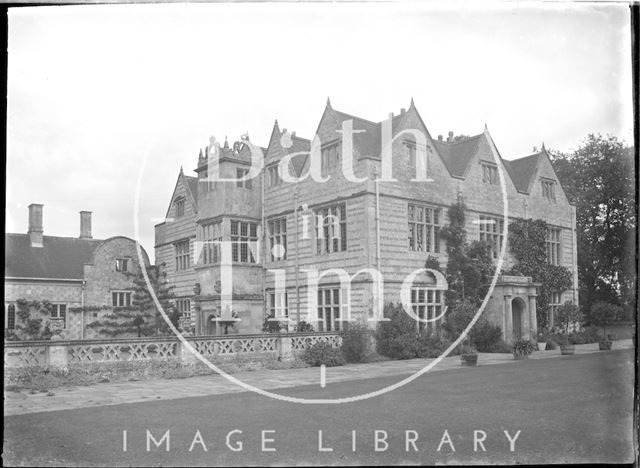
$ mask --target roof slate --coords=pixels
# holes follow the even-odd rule
[[[483,133],[457,142],[450,143],[439,141],[434,141],[437,150],[450,173],[454,176],[459,177],[464,177],[467,166],[477,151],[480,140],[483,136]]]
[[[5,277],[32,278],[79,279],[84,277],[83,265],[92,261],[94,250],[104,241],[96,239],[85,239],[51,236],[43,236],[43,247],[31,247],[30,239],[28,234],[16,234],[6,233],[5,238]]]
[[[514,184],[519,192],[528,193],[531,180],[535,173],[539,157],[542,153],[536,153],[525,157],[513,160],[505,160],[504,162]]]

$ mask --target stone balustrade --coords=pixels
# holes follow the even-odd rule
[[[187,362],[192,362],[197,358],[188,347],[175,337],[154,337],[150,338],[135,338],[100,340],[46,341],[5,342],[4,351],[4,367],[52,366],[63,367],[70,364],[94,362],[143,361],[147,360],[177,358]],[[284,360],[290,360],[310,346],[318,342],[326,342],[335,347],[340,346],[342,338],[338,333],[291,333],[287,334],[236,335],[184,337],[191,347],[206,358],[261,355],[272,355]]]

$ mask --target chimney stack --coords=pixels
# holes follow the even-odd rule
[[[401,108],[401,115],[405,114],[406,110],[405,108]]]
[[[80,239],[92,239],[92,211],[80,211]]]
[[[453,142],[454,140],[454,133],[453,131],[449,131],[448,134],[447,142]]]
[[[439,136],[438,134],[438,138],[437,136],[438,141],[442,142],[443,141],[443,137],[441,134]]]
[[[29,222],[28,233],[32,247],[43,247],[43,205],[34,203],[29,206]]]

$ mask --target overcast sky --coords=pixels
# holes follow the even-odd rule
[[[93,233],[96,238],[124,235],[133,237],[133,204],[136,182],[143,158],[149,156],[143,178],[140,215],[140,241],[153,259],[153,228],[164,216],[181,165],[189,176],[196,165],[199,148],[206,146],[210,135],[234,141],[247,130],[253,143],[266,146],[274,120],[301,136],[311,137],[318,124],[328,95],[335,109],[376,121],[408,105],[412,96],[431,134],[478,134],[487,125],[503,157],[510,159],[529,154],[535,144],[570,151],[590,132],[610,133],[632,143],[630,19],[628,5],[548,4],[544,6],[503,4],[463,11],[409,4],[235,4],[126,5],[18,8],[9,11],[7,182],[6,232],[27,232],[27,205],[44,203],[44,235],[78,236],[80,210],[93,210]]]

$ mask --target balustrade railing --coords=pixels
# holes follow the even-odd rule
[[[138,338],[56,341],[35,341],[5,342],[4,351],[4,367],[21,367],[49,365],[62,366],[74,363],[161,360],[173,358],[192,361],[194,357],[190,350],[176,337],[155,337],[151,338]],[[245,335],[203,336],[185,337],[194,349],[205,358],[262,355],[270,354],[285,359],[290,359],[304,351],[307,347],[319,342],[326,342],[335,347],[340,346],[342,338],[336,333],[301,333]]]

